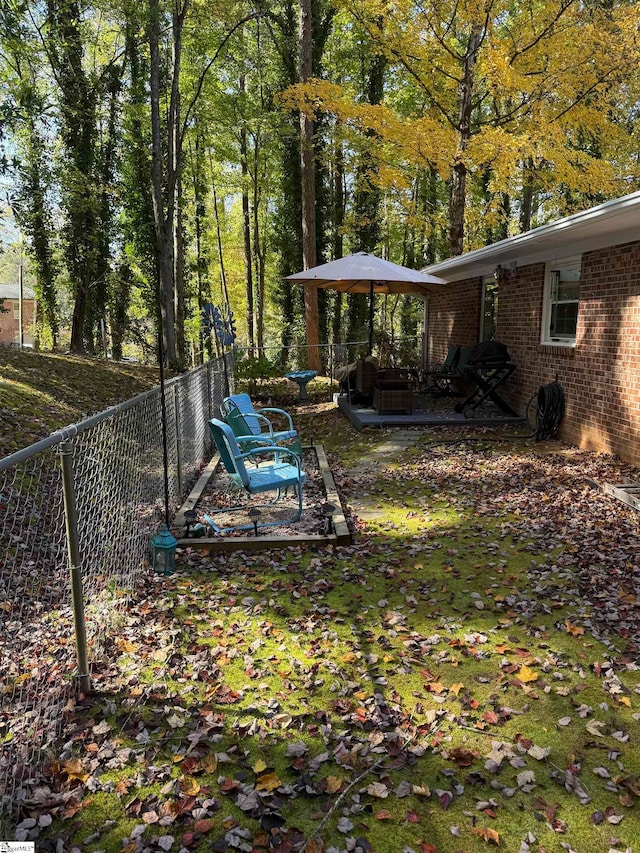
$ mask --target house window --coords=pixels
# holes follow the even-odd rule
[[[14,319],[19,319],[20,311],[19,301],[17,300],[13,300],[13,315]]]
[[[498,296],[498,283],[494,275],[483,278],[481,313],[480,341],[489,341],[495,338]]]
[[[571,346],[575,345],[580,291],[580,258],[547,264],[545,287],[544,321],[542,343]]]

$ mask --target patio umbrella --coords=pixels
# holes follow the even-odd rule
[[[409,294],[425,296],[436,292],[447,283],[443,279],[393,263],[366,252],[360,252],[284,277],[284,280],[308,284],[320,289],[330,289],[350,293],[368,293],[370,297],[369,306],[369,354],[372,350],[373,332],[374,299],[376,294]]]

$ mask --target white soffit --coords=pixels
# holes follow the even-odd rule
[[[423,272],[440,276],[450,282],[492,274],[498,263],[507,268],[515,264],[519,267],[534,263],[558,260],[563,257],[640,240],[640,195],[639,191],[532,230],[424,268]]]

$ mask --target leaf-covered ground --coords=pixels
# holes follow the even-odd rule
[[[47,436],[54,431],[152,388],[158,384],[158,369],[135,364],[122,363],[42,352],[23,351],[0,345],[0,457],[6,456]]]
[[[97,693],[66,707],[65,742],[31,786],[29,804],[16,828],[16,838],[37,838],[39,849],[93,851],[285,851],[470,852],[498,848],[515,853],[563,851],[586,853],[640,850],[640,685],[639,542],[636,513],[599,492],[591,483],[640,477],[612,459],[552,444],[489,440],[497,435],[486,431],[474,442],[445,443],[462,434],[421,432],[356,434],[328,405],[314,405],[297,412],[303,436],[326,443],[345,500],[360,520],[357,541],[350,547],[204,557],[194,550],[181,553],[179,572],[169,577],[147,577],[93,678]]]

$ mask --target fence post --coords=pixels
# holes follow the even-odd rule
[[[179,499],[181,502],[183,485],[182,472],[182,452],[180,410],[179,403],[180,389],[178,383],[173,384],[174,407],[175,417],[174,416],[175,432],[176,456],[176,466],[178,493]]]
[[[82,569],[79,544],[77,511],[73,464],[73,445],[71,441],[67,440],[60,443],[64,508],[67,543],[70,571],[78,670],[78,683],[81,691],[87,694],[91,689],[91,682],[89,672],[82,578]]]
[[[213,418],[213,400],[212,377],[212,366],[214,362],[211,358],[207,363],[207,401],[208,419]]]

